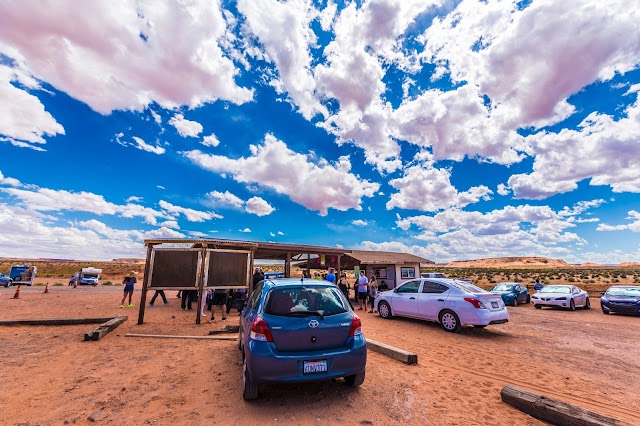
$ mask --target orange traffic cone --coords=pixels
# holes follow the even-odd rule
[[[46,283],[46,288],[45,286],[44,294],[50,293],[49,292],[49,283]]]
[[[19,299],[20,297],[20,285],[18,285],[18,286],[15,293],[13,298],[15,299]]]

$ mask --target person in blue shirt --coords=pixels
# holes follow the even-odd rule
[[[335,271],[334,268],[329,268],[329,272],[326,276],[326,281],[328,281],[334,284],[336,284],[336,276],[334,272]]]
[[[539,279],[536,279],[534,286],[535,291],[538,292],[544,287],[544,285],[540,283]]]

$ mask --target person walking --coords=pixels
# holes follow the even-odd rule
[[[544,285],[541,283],[540,282],[538,278],[537,278],[535,282],[534,287],[535,291],[538,292],[544,288]]]
[[[341,291],[345,296],[348,300],[348,286],[346,276],[347,275],[343,273],[342,275],[341,273],[340,279],[338,283],[338,286]]]
[[[336,284],[336,280],[335,269],[331,267],[330,269],[329,267],[328,273],[325,278],[325,280],[330,282],[334,284]]]
[[[220,313],[222,317],[222,321],[226,321],[226,305],[228,294],[228,289],[215,289],[213,294],[213,298],[211,312],[211,321],[215,321],[215,310],[216,306],[220,308]]]
[[[374,301],[378,294],[378,287],[375,276],[370,277],[369,286],[369,292],[368,292],[370,308],[369,313],[374,313]]]
[[[161,296],[165,305],[169,304],[168,300],[167,299],[163,290],[156,290],[155,293],[150,302],[150,306],[154,307],[154,303],[157,297],[160,296]]]
[[[364,271],[360,271],[360,276],[357,282],[357,290],[359,306],[358,310],[367,310],[368,285],[369,282],[366,276]]]
[[[197,299],[197,290],[182,290],[181,297],[181,308],[182,310],[189,309],[187,310],[192,310],[192,302]]]
[[[128,295],[129,300],[128,307],[133,307],[132,300],[133,293],[135,284],[137,280],[135,271],[132,271],[124,278],[123,283],[125,285],[124,290],[124,294],[121,303],[120,308],[124,308],[125,299],[126,299]]]

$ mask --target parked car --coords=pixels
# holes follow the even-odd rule
[[[640,314],[640,286],[612,286],[605,292],[601,292],[602,296],[600,300],[602,310],[604,314],[616,313],[629,314]]]
[[[502,299],[499,295],[491,293],[465,281],[444,278],[438,279],[418,279],[407,282],[392,290],[381,293],[379,297],[375,299],[374,308],[378,311],[380,316],[387,319],[396,316],[409,317],[439,322],[444,330],[451,332],[457,332],[465,325],[472,325],[478,327],[484,327],[488,325],[505,323],[509,321],[509,315]]]
[[[8,288],[9,287],[12,285],[13,280],[9,277],[5,275],[2,273],[0,273],[0,285]]]
[[[427,273],[421,273],[421,278],[446,278],[446,274],[438,272],[431,272]]]
[[[283,278],[271,280],[266,279],[257,284],[240,316],[238,345],[243,357],[243,399],[250,400],[258,397],[259,385],[274,382],[303,382],[343,377],[349,386],[359,386],[365,380],[366,358],[366,341],[362,332],[360,319],[353,311],[341,291],[333,284],[323,280]]]
[[[590,301],[587,292],[575,286],[569,285],[547,285],[532,296],[532,301],[536,309],[540,309],[544,306],[567,308],[574,311],[577,307],[581,307],[585,309],[590,309]]]
[[[491,292],[496,294],[500,294],[505,304],[508,305],[518,306],[518,304],[523,303],[530,303],[530,295],[526,287],[520,283],[505,282],[503,283],[499,283],[490,290]]]

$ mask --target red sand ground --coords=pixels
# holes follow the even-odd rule
[[[136,309],[119,309],[122,287],[51,287],[51,294],[42,294],[43,287],[22,288],[22,299],[12,299],[15,289],[0,289],[0,319],[87,317],[129,315],[129,320],[98,342],[82,342],[82,335],[95,326],[0,326],[0,425],[93,424],[90,415],[101,424],[158,425],[203,424],[240,425],[324,425],[329,424],[352,425],[366,424],[383,425],[536,425],[541,423],[500,401],[500,390],[507,382],[640,425],[640,372],[639,317],[605,316],[597,309],[582,311],[534,310],[531,305],[509,308],[512,322],[482,330],[469,328],[457,335],[444,332],[438,325],[406,319],[385,320],[371,314],[361,314],[365,336],[415,352],[419,358],[418,366],[407,366],[370,350],[366,381],[359,389],[348,388],[342,381],[299,385],[275,385],[262,387],[260,400],[248,403],[241,399],[241,358],[234,341],[136,339],[123,337],[127,333],[202,335],[221,327],[222,323],[195,325],[195,310],[182,312],[174,292],[168,292],[171,305],[148,308],[144,326],[136,324],[140,292],[135,292]],[[229,323],[237,324],[237,315],[232,313]]]

